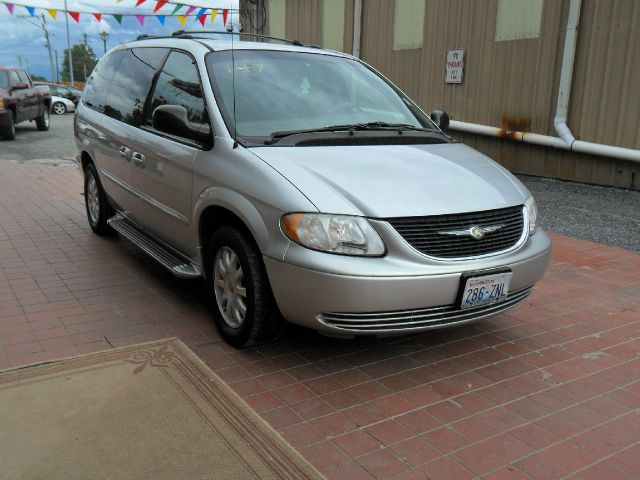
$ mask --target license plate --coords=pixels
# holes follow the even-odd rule
[[[508,293],[509,283],[513,272],[503,272],[494,274],[475,276],[466,279],[462,293],[461,308],[466,309],[477,307],[500,302],[506,300]]]

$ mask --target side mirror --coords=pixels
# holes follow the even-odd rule
[[[154,129],[172,135],[192,140],[204,145],[210,144],[211,139],[211,129],[209,125],[192,122],[188,119],[188,113],[185,107],[178,105],[160,105],[153,111],[152,118],[152,125]]]
[[[440,110],[434,110],[430,115],[431,120],[442,130],[445,131],[449,129],[450,118],[448,114],[444,111]]]
[[[25,82],[18,82],[13,86],[13,90],[17,90],[28,89],[29,87],[29,85]]]

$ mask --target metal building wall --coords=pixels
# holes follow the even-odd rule
[[[426,0],[423,47],[418,49],[393,51],[394,0],[363,0],[361,57],[395,82],[427,111],[438,108],[448,111],[453,119],[501,127],[521,128],[538,133],[556,136],[553,125],[569,0],[544,0],[539,38],[495,42],[495,34],[498,0]],[[583,0],[569,111],[568,124],[577,139],[631,148],[640,148],[640,0]],[[487,154],[515,172],[629,188],[640,189],[640,165],[633,162],[570,152],[520,143],[509,140],[452,132],[453,136]],[[332,0],[287,0],[287,36],[320,46],[322,39],[322,2]],[[464,82],[460,85],[449,85],[444,82],[446,52],[456,48],[465,48]],[[345,28],[345,52],[352,49],[354,0],[347,0],[344,14]]]

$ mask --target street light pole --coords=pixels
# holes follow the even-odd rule
[[[106,42],[109,35],[108,32],[104,31],[101,31],[99,35],[103,42],[104,54],[106,54],[107,49]]]
[[[71,84],[75,86],[74,81],[73,67],[72,60],[72,53],[70,39],[68,17],[67,0],[64,0],[64,10],[66,26],[66,32],[68,48],[68,60],[69,66],[70,80]]]

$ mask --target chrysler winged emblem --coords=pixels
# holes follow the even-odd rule
[[[440,231],[437,233],[441,235],[460,236],[468,236],[476,240],[484,238],[487,233],[491,233],[499,230],[504,227],[503,223],[498,225],[484,226],[472,226],[467,229],[444,231]]]

